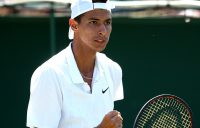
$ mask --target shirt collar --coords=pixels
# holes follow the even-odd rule
[[[72,46],[72,41],[66,49],[66,57],[67,63],[69,66],[68,71],[69,69],[69,73],[73,82],[73,83],[77,84],[84,83],[83,79],[78,68],[77,64],[75,60],[74,53],[73,55],[71,44]],[[100,77],[104,76],[104,72],[102,67],[100,63],[101,62],[100,60],[99,53],[97,53],[96,56],[94,71],[93,77],[93,81],[95,81],[95,82],[99,80]]]
[[[101,54],[100,56],[100,53],[97,53],[96,56],[95,67],[96,67],[99,74],[98,74],[94,76],[98,76],[94,78],[97,78],[95,79],[96,81],[100,79],[99,78],[104,76],[103,63],[100,62],[104,62],[100,59]]]
[[[66,56],[67,62],[69,66],[68,71],[69,69],[69,73],[73,82],[73,83],[77,83],[77,84],[81,83],[85,83],[84,82],[80,74],[80,72],[78,68],[73,54],[71,45],[73,44],[71,42],[68,47],[66,49]]]

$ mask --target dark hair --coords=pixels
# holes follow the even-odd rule
[[[106,0],[92,0],[93,3],[106,3],[108,1]],[[85,14],[82,14],[78,16],[73,19],[79,23],[81,22],[81,17]]]
[[[79,24],[81,22],[81,18],[84,14],[84,13],[74,18],[74,20],[78,22]]]

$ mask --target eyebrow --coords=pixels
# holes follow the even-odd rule
[[[93,20],[97,21],[101,19],[99,19],[94,17],[90,18],[89,19],[89,20]],[[111,21],[112,19],[113,18],[109,18],[104,21]]]
[[[100,20],[100,19],[93,17],[91,18],[88,19],[90,20]]]

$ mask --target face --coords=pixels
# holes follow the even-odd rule
[[[77,27],[75,31],[74,29],[74,41],[75,41],[85,48],[87,48],[96,52],[100,52],[105,49],[106,46],[109,40],[110,35],[112,28],[112,23],[111,14],[109,11],[101,9],[95,9],[84,14],[81,18],[81,19],[80,23],[76,23]]]

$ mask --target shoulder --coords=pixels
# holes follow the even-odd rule
[[[63,68],[65,64],[64,60],[65,62],[65,57],[63,52],[64,50],[55,55],[45,62],[38,67],[36,69],[33,73],[31,78],[31,82],[35,83],[35,81],[41,81],[46,80],[46,82],[54,80],[56,80],[57,82],[58,78],[57,80],[57,75],[62,73],[62,68]]]
[[[54,72],[56,71],[64,65],[66,64],[65,53],[66,49],[65,49],[61,51],[60,52],[53,56],[42,64],[36,69],[34,73],[40,73],[42,72],[47,73]]]
[[[61,68],[60,68],[56,66],[45,62],[34,71],[31,77],[31,82],[30,80],[31,84],[30,89],[31,93],[36,92],[36,89],[39,93],[40,91],[43,92],[47,92],[53,90],[55,90],[55,92],[60,92],[61,88],[60,87],[60,79],[59,77],[62,72],[61,73]],[[53,92],[52,93],[53,95]]]
[[[68,49],[64,49],[58,53],[50,58],[50,59],[45,62],[44,64],[51,66],[59,66],[65,64],[66,64],[66,56],[67,52],[66,54],[67,50]]]

